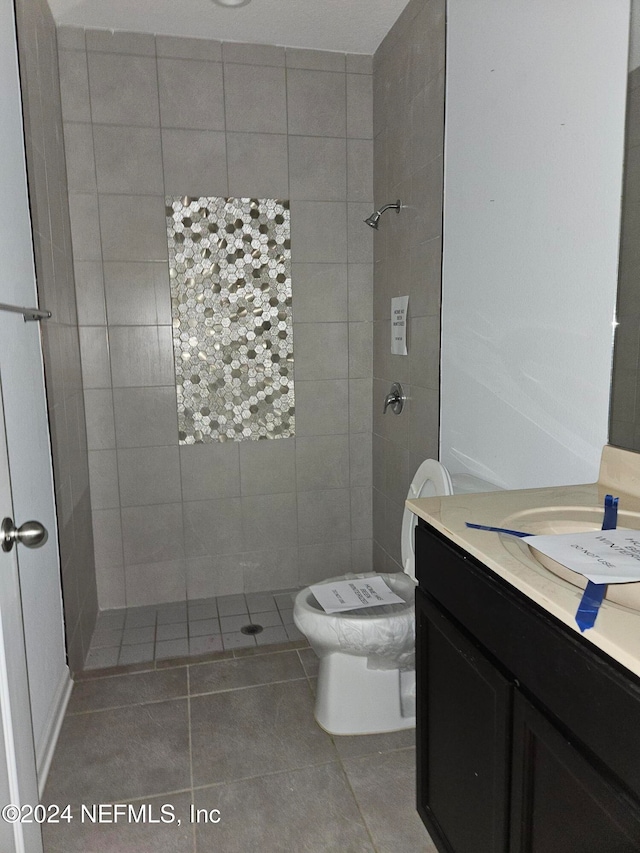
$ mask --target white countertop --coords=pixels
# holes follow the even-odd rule
[[[603,508],[605,495],[609,493],[620,497],[618,511],[640,513],[640,454],[607,447],[603,451],[599,482],[592,484],[482,493],[407,500],[407,507],[453,542],[471,554],[495,573],[580,635],[575,616],[583,591],[549,572],[527,555],[513,537],[467,528],[466,522],[528,531],[525,520],[518,522],[517,514],[543,507],[572,509]],[[593,628],[586,630],[582,636],[640,677],[640,613],[604,599]]]

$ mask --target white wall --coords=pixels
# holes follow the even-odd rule
[[[630,0],[448,0],[444,219],[441,460],[454,472],[471,472],[510,489],[596,480],[601,447],[607,442],[610,376],[616,291]]]

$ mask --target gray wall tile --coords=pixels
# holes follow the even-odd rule
[[[89,463],[91,498],[92,507],[96,510],[114,508],[119,508],[119,493],[116,450],[93,450],[89,452]]]
[[[317,323],[315,324],[297,324],[296,329],[295,378],[301,380],[312,380],[348,378],[348,323]]]
[[[166,262],[129,262],[107,261],[104,265],[104,282],[108,320],[110,325],[129,325],[133,326],[154,325],[170,325],[171,319],[170,286]]]
[[[273,66],[282,67],[285,63],[285,48],[280,46],[264,44],[260,44],[229,42],[225,42],[222,46],[222,52],[224,63],[235,63],[266,66]]]
[[[138,32],[115,31],[100,29],[87,29],[85,34],[86,38],[86,47],[88,51],[97,51],[113,53],[133,54],[147,56],[155,56],[155,39],[154,34]]]
[[[349,432],[349,382],[343,378],[338,380],[310,381],[297,381],[295,386],[296,398],[296,433],[298,437],[332,434],[344,434]]]
[[[83,327],[79,329],[82,366],[82,376],[84,389],[111,388],[111,380],[107,332],[106,326],[92,326],[90,327]]]
[[[228,196],[226,139],[224,132],[180,129],[162,129],[162,155],[164,167],[164,183],[166,196]]]
[[[289,141],[289,179],[291,199],[318,200],[344,200],[346,196],[347,181],[346,146],[344,138],[337,138],[305,136],[292,136]]]
[[[290,493],[295,491],[295,440],[287,438],[263,441],[245,441],[239,443],[239,449],[241,484],[241,492],[243,496],[281,493]]]
[[[300,546],[319,544],[326,547],[327,543],[346,542],[351,540],[350,519],[350,493],[348,489],[342,490],[333,489],[326,491],[317,491],[301,492],[298,496],[298,533]],[[333,567],[329,570],[333,573]]]
[[[286,64],[288,68],[296,68],[314,70],[344,72],[346,67],[345,58],[345,54],[339,52],[315,50],[296,48],[286,48]]]
[[[231,64],[225,64],[224,68],[226,115],[227,129],[231,131],[239,131],[261,133],[287,133],[287,109],[284,68]]]
[[[224,443],[200,444],[180,447],[180,459],[183,495],[190,500],[210,500],[216,498],[240,496],[240,443],[227,442]]]
[[[178,445],[177,411],[176,390],[174,385],[167,387],[135,388],[113,388],[116,444],[118,448]]]
[[[102,256],[105,261],[123,260],[132,261],[166,261],[168,253],[165,218],[165,204],[162,196],[107,195],[102,194],[99,199],[100,215],[100,230],[102,245]]]
[[[186,569],[184,560],[171,560],[144,564],[128,565],[125,569],[126,601],[128,607],[134,607],[186,599]]]
[[[146,195],[157,195],[164,193],[160,131],[156,128],[129,127],[123,126],[95,125],[93,131],[98,190],[102,193],[120,193]]]
[[[62,115],[65,122],[91,122],[91,115],[87,62],[86,52],[77,50],[60,50],[58,59],[61,91]]]
[[[182,501],[178,447],[139,447],[137,448],[119,448],[118,453],[118,471],[121,507],[144,506],[162,503]]]
[[[346,91],[344,74],[300,69],[289,69],[287,76],[288,124],[289,133],[297,135],[345,137],[346,125]]]
[[[101,249],[98,207],[98,198],[96,194],[84,194],[74,193],[69,195],[69,207],[74,256],[74,260],[101,260]]]
[[[87,123],[65,122],[64,129],[64,139],[67,167],[67,179],[69,192],[88,193],[95,193],[97,189],[93,144],[93,132],[92,125]]]
[[[89,73],[89,87],[91,102],[91,117],[93,122],[142,126],[159,126],[158,91],[155,57],[128,56],[109,53],[88,53],[87,58]]]
[[[115,436],[112,394],[111,389],[102,389],[100,390],[85,390],[84,395],[86,418],[87,442],[89,450],[97,450],[115,448]]]
[[[347,137],[354,138],[373,139],[373,78],[367,75],[355,74],[347,74],[346,79],[347,125]]]
[[[272,495],[246,496],[242,497],[243,542],[246,550],[272,549],[293,546],[297,546],[297,531],[295,526],[292,522],[296,515],[296,494],[273,494]]]
[[[296,263],[295,258],[292,263],[294,323],[339,322],[346,320],[348,288],[346,264],[335,264],[318,263],[312,264]]]
[[[113,327],[110,331],[110,338],[112,377],[114,388],[131,387],[167,386],[174,383],[174,372],[171,328],[167,326],[151,326],[147,327]]]
[[[346,210],[345,204],[338,202],[312,201],[295,200],[291,205],[291,232],[292,250],[298,262],[323,263],[321,262],[344,263],[347,259]],[[319,234],[323,234],[323,239],[319,240]]]
[[[192,60],[159,58],[158,63],[158,78],[161,122],[163,128],[186,128],[206,130],[225,130],[225,112],[222,67],[220,63],[205,62]]]
[[[183,503],[184,511],[185,547],[187,557],[198,557],[208,555],[233,554],[243,550],[242,525],[242,511],[240,498],[226,498],[222,500],[191,501],[187,500]]]
[[[158,57],[179,58],[222,62],[222,47],[221,42],[205,39],[156,35],[156,51]]]
[[[303,437],[296,439],[296,471],[298,495],[302,492],[326,489],[340,489],[349,487],[349,435],[328,435],[326,436]]]
[[[182,516],[182,507],[180,503],[149,506],[127,507],[121,509],[124,558],[126,565],[136,565],[180,559],[184,558],[184,540]]]
[[[76,285],[78,322],[82,325],[106,325],[106,314],[104,288],[102,265],[100,261],[74,261],[74,273]]]
[[[258,197],[289,198],[288,155],[288,143],[286,134],[233,133],[227,132],[227,149],[229,192],[233,197]]]

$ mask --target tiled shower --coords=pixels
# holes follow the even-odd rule
[[[102,610],[296,587],[335,573],[368,568],[371,557],[371,467],[372,235],[362,222],[372,205],[372,90],[371,57],[162,37],[62,28],[59,32],[61,87],[85,398],[99,605]],[[283,199],[290,214],[293,305],[293,377],[295,381],[295,437],[180,443],[172,337],[172,315],[165,210],[168,198]]]
[[[424,457],[437,455],[443,87],[444,2],[411,1],[374,56],[54,26],[45,0],[18,0],[31,204],[50,225],[35,231],[40,297],[55,309],[44,342],[59,520],[68,651],[72,671],[78,671],[87,655],[96,606],[93,559],[99,611],[98,648],[112,610],[123,625],[154,616],[155,642],[165,643],[161,612],[185,608],[188,639],[191,612],[242,597],[248,617],[251,595],[295,589],[319,579],[349,571],[398,569],[401,510],[413,470]],[[286,295],[273,318],[290,325],[286,380],[277,390],[287,398],[291,434],[271,440],[186,440],[178,423],[185,393],[175,381],[176,292],[172,309],[166,210],[174,203],[232,204],[244,198],[250,204],[282,203],[290,218],[290,305]],[[389,296],[409,295],[409,359],[388,354]],[[380,399],[390,381],[400,379],[409,393],[405,418],[382,418]],[[377,235],[362,222],[374,206],[402,198],[401,216],[387,219]],[[250,401],[248,433],[265,414]],[[49,80],[60,78],[61,104],[47,90]],[[281,631],[293,630],[271,598]],[[81,477],[87,455],[91,497]],[[190,356],[210,358],[196,341]]]

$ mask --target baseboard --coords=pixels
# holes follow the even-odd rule
[[[58,686],[54,700],[51,705],[51,713],[40,743],[35,745],[39,795],[42,796],[46,783],[49,770],[73,685],[69,669],[65,666]]]

